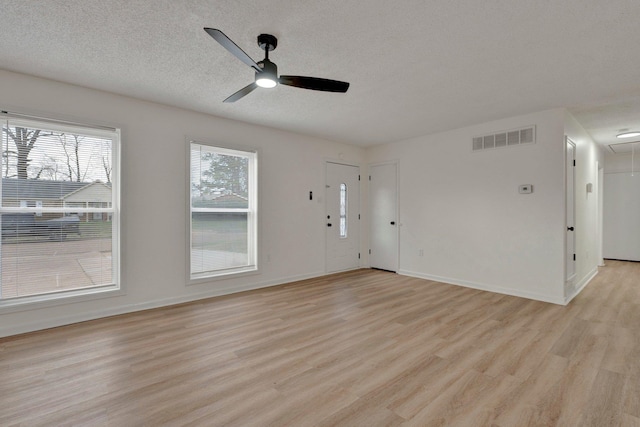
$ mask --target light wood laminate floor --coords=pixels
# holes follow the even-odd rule
[[[73,325],[0,340],[0,425],[225,426],[379,426],[396,425],[419,426],[640,426],[640,264],[608,261],[590,285],[566,307],[369,270],[362,270],[260,290]]]

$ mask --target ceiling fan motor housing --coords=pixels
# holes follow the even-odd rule
[[[277,65],[269,60],[265,58],[263,61],[258,62],[258,64],[262,70],[261,72],[256,72],[256,79],[259,76],[272,78],[273,81],[277,80]]]

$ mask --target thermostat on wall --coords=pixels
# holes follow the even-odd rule
[[[519,193],[522,194],[529,194],[533,192],[533,186],[530,184],[526,184],[524,185],[520,185],[519,188]]]

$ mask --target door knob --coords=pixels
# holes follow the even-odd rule
[[[574,227],[573,226],[571,227],[567,227],[567,230],[570,231],[574,231]]]
[[[333,225],[331,223],[327,223],[327,226],[330,227]]]
[[[395,221],[391,221],[390,224],[391,225],[395,225]]]

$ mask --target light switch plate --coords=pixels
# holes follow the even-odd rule
[[[533,186],[530,184],[526,184],[524,185],[520,185],[518,189],[520,194],[531,194],[533,191]]]

